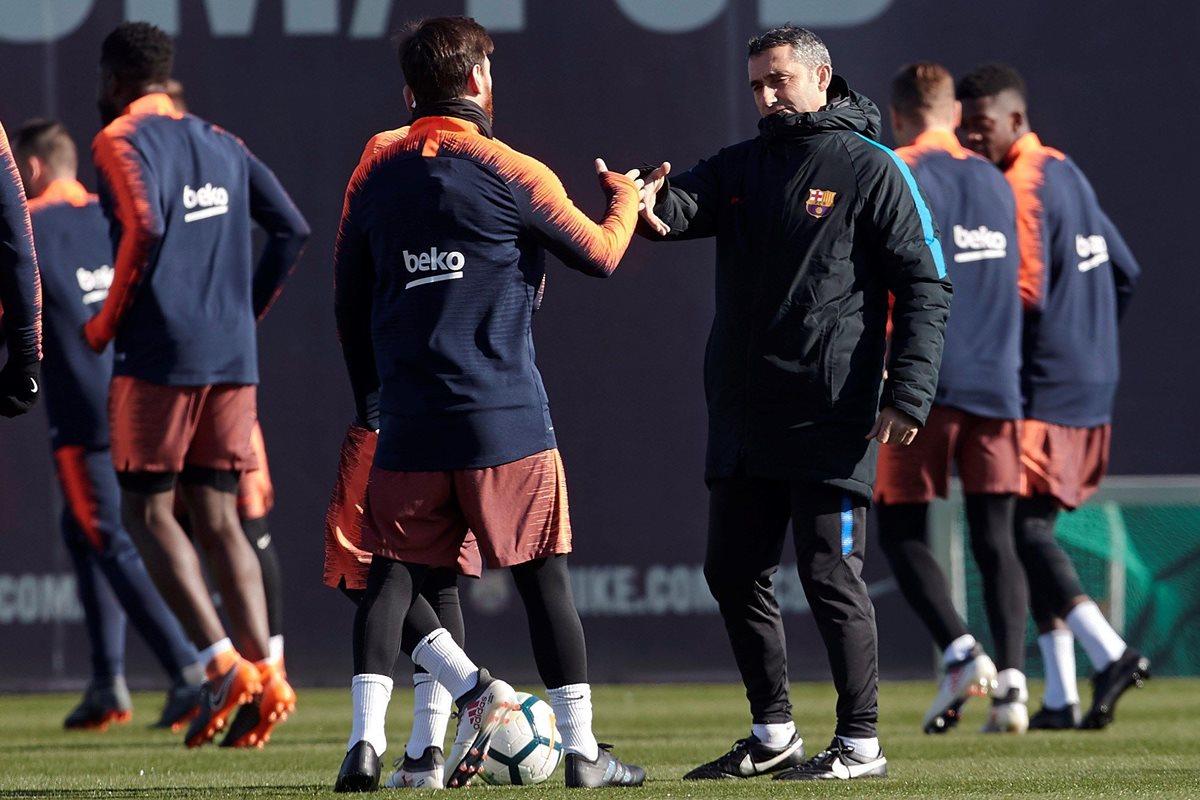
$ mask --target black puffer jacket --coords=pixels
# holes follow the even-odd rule
[[[770,116],[761,120],[759,137],[724,149],[682,174],[671,177],[654,210],[672,229],[667,239],[717,238],[716,312],[707,346],[705,372],[709,425],[706,477],[712,480],[737,474],[818,481],[870,497],[875,476],[876,444],[865,439],[883,402],[925,422],[936,386],[951,293],[932,216],[908,168],[888,149],[876,143],[880,119],[877,107],[835,76],[827,106],[818,112]],[[883,378],[889,290],[895,296],[894,325],[886,383]]]

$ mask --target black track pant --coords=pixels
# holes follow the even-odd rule
[[[1059,509],[1058,501],[1045,495],[1017,500],[1015,526],[1017,551],[1028,577],[1031,613],[1041,632],[1053,629],[1057,619],[1064,617],[1085,593],[1075,567],[1055,537],[1055,526]]]
[[[428,597],[429,582],[445,571],[394,561],[376,556],[372,562],[365,593],[359,603],[354,629],[354,674],[368,673],[390,675],[399,651],[410,656],[417,643],[438,627],[450,627],[440,620]],[[571,591],[566,555],[559,555],[524,563],[511,569],[519,593],[525,605],[537,667],[547,689],[587,681],[585,639]],[[461,625],[461,610],[455,593],[455,606]]]
[[[861,576],[865,546],[865,501],[831,487],[802,482],[740,477],[714,481],[710,487],[710,516],[708,542],[704,571],[710,589],[718,603],[749,700],[754,724],[791,721],[784,632],[780,610],[773,593],[772,578],[780,563],[788,523],[792,522],[799,576],[826,648],[838,696],[836,734],[848,737],[876,736],[878,667],[874,611]]]
[[[975,494],[965,497],[971,548],[982,577],[986,612],[995,644],[996,663],[999,669],[1024,669],[1026,615],[1029,599],[1025,575],[1016,551],[1013,534],[1015,499],[1012,495]],[[880,543],[905,598],[927,627],[939,648],[944,650],[951,642],[969,632],[952,604],[948,582],[937,564],[928,542],[928,503],[878,504],[877,511],[880,529]]]

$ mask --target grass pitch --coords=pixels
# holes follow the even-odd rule
[[[1200,798],[1200,680],[1157,679],[1123,698],[1115,725],[1102,732],[1035,733],[1024,736],[983,736],[976,732],[987,710],[979,699],[969,703],[960,729],[943,736],[924,736],[918,725],[935,688],[932,683],[885,683],[881,690],[881,737],[892,773],[890,778],[813,784],[775,783],[766,778],[715,783],[684,783],[678,779],[686,770],[721,753],[749,728],[741,687],[727,685],[609,686],[595,688],[596,729],[602,740],[616,742],[618,755],[645,766],[650,777],[645,788],[613,790],[632,798],[967,798]],[[0,797],[123,798],[259,798],[328,796],[344,751],[349,722],[349,692],[344,690],[301,690],[298,709],[264,751],[230,751],[211,746],[187,752],[179,736],[145,728],[158,712],[161,695],[135,694],[135,721],[102,733],[66,733],[60,722],[76,700],[74,695],[31,695],[0,697]],[[811,755],[822,748],[832,735],[834,697],[830,686],[800,683],[792,688],[796,719]],[[521,788],[474,786],[468,792],[498,800],[518,794],[528,800],[580,796],[562,788],[561,768],[546,785]],[[408,729],[411,697],[398,690],[390,712],[389,760],[401,752]]]

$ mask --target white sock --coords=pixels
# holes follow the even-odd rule
[[[1065,618],[1068,625],[1083,648],[1096,671],[1101,671],[1122,656],[1126,649],[1126,643],[1116,632],[1105,618],[1095,602],[1088,600],[1076,606]]]
[[[456,701],[476,686],[478,681],[478,668],[453,640],[448,630],[439,627],[421,640],[414,648],[411,660],[423,668],[448,690]]]
[[[1045,675],[1045,685],[1043,695],[1043,706],[1053,709],[1059,709],[1080,703],[1076,677],[1074,638],[1070,631],[1062,630],[1054,630],[1038,636],[1038,644],[1043,658]]]
[[[1028,696],[1026,676],[1019,669],[1011,668],[998,672],[995,693],[996,697],[1004,697],[1012,689],[1018,689],[1018,702],[1024,703],[1028,701]]]
[[[580,683],[547,690],[548,700],[555,714],[557,725],[565,751],[578,754],[588,761],[594,761],[598,758],[599,750],[597,742],[592,730],[592,720],[593,716],[590,684]]]
[[[966,660],[970,655],[977,642],[975,638],[969,634],[964,634],[951,642],[944,651],[943,656],[943,663],[946,665]]]
[[[414,706],[412,732],[406,747],[407,756],[415,759],[420,758],[428,747],[433,746],[443,748],[450,718],[453,699],[450,692],[425,671],[413,674],[414,692]]]
[[[761,742],[770,749],[781,749],[790,743],[796,732],[794,721],[789,721],[785,723],[778,723],[752,724],[751,733]]]
[[[269,641],[268,657],[271,662],[276,665],[281,664],[284,654],[284,638],[282,634],[270,636]]]
[[[217,641],[200,651],[200,663],[206,666],[218,655],[235,649],[230,639],[227,637]]]
[[[205,667],[205,662],[199,661],[186,665],[180,670],[180,679],[182,683],[188,686],[198,686],[206,680]]]
[[[877,758],[881,753],[878,737],[864,738],[852,738],[837,736],[841,743],[852,747],[856,753],[867,758]]]
[[[377,755],[382,755],[386,749],[385,725],[386,713],[394,684],[390,677],[377,674],[358,674],[352,678],[352,728],[347,747],[347,752],[360,741],[365,740],[374,748]]]

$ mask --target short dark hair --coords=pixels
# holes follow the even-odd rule
[[[13,152],[19,162],[35,156],[55,170],[64,170],[73,171],[77,169],[78,160],[76,147],[66,127],[56,120],[37,118],[26,121],[14,134],[11,143]]]
[[[173,65],[174,45],[169,35],[149,22],[125,22],[112,31],[103,41],[101,49],[101,64],[108,68],[121,80],[144,83],[162,83],[170,78]]]
[[[788,46],[792,48],[795,59],[811,69],[824,65],[832,65],[828,50],[821,38],[807,28],[786,24],[749,39],[747,57],[751,57],[767,50],[780,46]]]
[[[961,100],[995,96],[1006,90],[1015,91],[1023,100],[1027,100],[1026,84],[1020,74],[1011,66],[1000,63],[991,63],[976,67],[961,78],[957,86],[957,97]]]
[[[405,27],[399,47],[399,59],[406,82],[419,104],[456,99],[464,94],[472,68],[493,51],[494,45],[486,29],[472,18],[461,16],[424,18]]]
[[[932,111],[945,111],[948,106],[952,106],[955,98],[955,90],[953,76],[944,66],[933,62],[915,62],[901,68],[893,78],[891,88],[891,105],[897,114],[910,118],[919,116]]]

